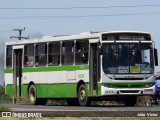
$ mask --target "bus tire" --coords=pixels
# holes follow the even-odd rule
[[[125,106],[135,106],[135,105],[137,101],[137,96],[128,96],[130,97],[126,97],[125,96],[124,101]]]
[[[37,98],[37,93],[36,88],[34,84],[32,84],[29,88],[28,96],[29,98],[30,103],[34,105],[45,105],[47,101],[47,99],[39,98]]]
[[[91,100],[88,98],[87,89],[86,91],[86,86],[83,84],[81,84],[78,90],[78,101],[80,106],[89,106],[91,104]]]

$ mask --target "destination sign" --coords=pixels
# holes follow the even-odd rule
[[[144,36],[130,35],[119,35],[119,40],[145,40]]]
[[[146,40],[151,40],[151,36],[149,34],[139,33],[110,33],[108,34],[102,34],[102,40],[105,40],[103,41],[108,40],[137,40],[141,41]]]

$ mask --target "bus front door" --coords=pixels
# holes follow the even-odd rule
[[[98,43],[90,43],[90,63],[89,63],[90,65],[89,72],[90,70],[89,74],[90,78],[89,76],[89,82],[90,88],[89,86],[90,90],[90,95],[93,96],[98,95],[98,82],[100,78],[99,79],[100,71],[100,64],[98,48]]]
[[[15,100],[16,98],[17,97],[21,97],[22,87],[21,89],[22,81],[22,53],[23,49],[14,49],[13,54],[13,81],[14,95]]]

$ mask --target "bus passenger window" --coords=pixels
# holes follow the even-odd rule
[[[72,41],[66,41],[68,42],[63,42],[62,45],[62,62],[61,60],[62,64],[63,65],[72,65],[74,61],[74,42]]]
[[[87,64],[88,62],[88,55],[89,45],[89,41],[88,40],[84,40],[82,41],[78,41],[76,42],[75,51],[75,64]]]
[[[35,49],[36,51],[35,54],[36,52],[35,57],[35,65],[38,66],[46,66],[47,58],[47,44],[45,43],[40,43],[36,45],[36,49]]]
[[[34,64],[34,45],[32,44],[28,44],[30,45],[25,45],[24,50],[24,66],[27,67],[32,67]]]
[[[49,43],[48,54],[48,65],[54,65],[55,66],[60,64],[60,42],[51,42],[53,43]]]
[[[12,46],[7,46],[6,57],[6,68],[11,68],[12,66]]]

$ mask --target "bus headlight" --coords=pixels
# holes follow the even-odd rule
[[[111,88],[113,86],[110,84],[106,84],[106,87]]]
[[[146,84],[147,89],[148,87],[152,87],[154,84],[150,83],[152,84]]]
[[[103,86],[110,88],[113,86],[110,84],[106,84],[102,83],[102,87]]]
[[[108,87],[111,88],[113,86],[109,84]]]
[[[147,89],[149,86],[147,83],[146,85]]]

